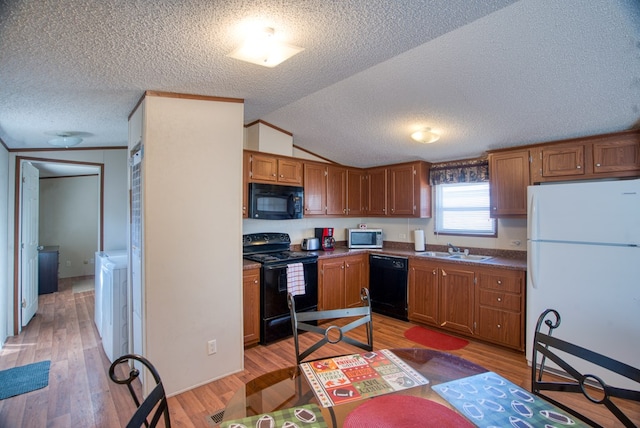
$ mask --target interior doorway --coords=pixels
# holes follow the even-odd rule
[[[87,162],[41,158],[21,157],[16,157],[16,177],[22,177],[24,164],[33,165],[40,173],[40,179],[67,178],[89,176],[97,176],[98,180],[97,193],[98,206],[95,232],[97,245],[93,252],[103,250],[104,232],[103,220],[104,206],[104,164]],[[23,208],[22,191],[22,180],[16,180],[15,187],[15,218],[14,251],[14,334],[18,335],[23,325],[21,309],[25,284],[28,284],[28,278],[23,278],[24,273],[22,267],[23,262],[20,249],[23,229],[25,225],[20,214]]]

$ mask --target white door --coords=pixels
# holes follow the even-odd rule
[[[38,269],[39,209],[39,171],[31,163],[25,162],[22,164],[21,223],[21,303],[22,308],[21,317],[21,326],[26,326],[37,310],[38,306]]]

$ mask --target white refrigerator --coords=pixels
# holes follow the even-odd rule
[[[560,327],[552,334],[560,338],[636,367],[640,367],[640,180],[622,180],[528,186],[528,246],[526,338],[527,359],[531,365],[533,337],[538,316],[547,308],[557,309],[561,317]],[[637,389],[638,384],[573,358],[566,359],[582,372],[600,376],[610,385]]]

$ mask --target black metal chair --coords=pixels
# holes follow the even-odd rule
[[[591,402],[603,405],[621,422],[627,427],[637,427],[634,423],[628,418],[610,398],[615,397],[640,402],[640,391],[621,388],[607,385],[604,380],[594,374],[583,374],[565,361],[564,356],[568,354],[621,375],[636,382],[640,390],[640,369],[631,366],[590,350],[552,336],[553,331],[559,327],[561,322],[560,314],[555,309],[548,309],[539,316],[534,337],[531,376],[531,385],[532,392],[595,427],[602,426],[564,404],[546,395],[541,391],[557,391],[575,393],[581,393]],[[568,381],[543,381],[543,373],[558,374],[548,370],[547,360],[552,361],[561,369],[563,377],[569,375]],[[542,333],[543,324],[548,327],[548,333]],[[588,390],[588,385],[595,386],[596,390]]]
[[[299,364],[311,354],[324,345],[329,344],[335,344],[341,341],[368,351],[373,351],[373,328],[370,301],[368,289],[361,288],[361,300],[364,306],[331,310],[300,312],[295,311],[295,299],[288,293],[288,301],[291,317],[296,357],[296,363]],[[300,351],[299,331],[311,332],[322,336],[318,341],[304,350]],[[366,343],[345,334],[363,324],[366,329],[367,342]],[[341,327],[333,324],[325,326],[329,321],[334,319],[348,320],[348,324]]]
[[[127,428],[154,427],[158,425],[160,419],[164,414],[164,423],[167,428],[171,426],[168,406],[165,391],[160,377],[154,366],[145,358],[136,354],[128,354],[120,357],[113,362],[109,369],[109,375],[112,381],[118,384],[126,385],[132,397],[137,409],[126,426]],[[136,368],[131,366],[130,361],[137,361],[144,365],[152,375],[155,381],[156,385],[146,398],[141,401],[132,384],[140,376],[140,371]],[[126,362],[129,368],[128,377],[122,379],[117,372],[116,374],[117,366]],[[151,420],[147,419],[151,416]]]

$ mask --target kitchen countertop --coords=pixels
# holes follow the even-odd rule
[[[526,271],[527,265],[526,256],[526,252],[522,251],[497,250],[481,249],[470,249],[470,254],[478,254],[491,256],[492,258],[482,261],[477,261],[453,259],[448,259],[440,257],[427,256],[422,252],[417,252],[412,249],[412,245],[400,243],[392,243],[388,247],[386,243],[384,249],[350,249],[345,246],[338,245],[334,251],[310,251],[309,254],[317,254],[320,259],[325,259],[367,253],[406,257],[410,259],[426,259],[448,263],[454,263],[479,267],[497,267],[506,269]],[[250,269],[260,268],[262,264],[244,259],[243,260],[243,270]],[[426,251],[446,251],[446,247],[433,247],[429,246]],[[293,246],[291,250],[300,251],[299,247]]]

